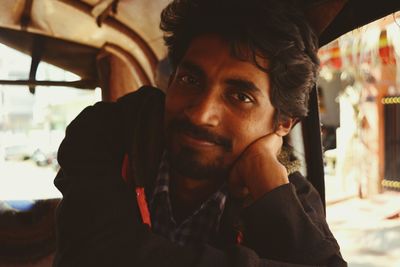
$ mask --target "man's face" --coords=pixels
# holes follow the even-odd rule
[[[192,41],[171,79],[170,85],[166,94],[165,120],[167,147],[169,159],[172,170],[184,176],[194,179],[225,179],[231,167],[240,155],[251,143],[273,131],[273,120],[274,110],[269,97],[269,79],[267,74],[248,61],[239,60],[232,55],[229,43],[225,41],[216,35],[201,35]]]

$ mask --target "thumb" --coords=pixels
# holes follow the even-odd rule
[[[228,188],[231,195],[237,198],[245,198],[248,194],[249,196],[249,190],[247,186],[245,184],[243,180],[238,173],[237,168],[233,168],[230,174],[230,176],[228,182]]]

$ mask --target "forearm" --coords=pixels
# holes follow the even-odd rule
[[[296,178],[296,187],[292,184],[283,185],[267,193],[252,205],[244,210],[243,217],[246,231],[245,240],[245,244],[254,249],[260,257],[306,264],[329,265],[335,266],[335,261],[341,262],[345,264],[340,255],[339,248],[335,239],[331,233],[325,219],[321,202],[316,192],[307,184]]]

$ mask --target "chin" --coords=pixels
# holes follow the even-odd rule
[[[183,176],[189,177],[194,179],[201,180],[215,179],[217,177],[221,178],[226,176],[228,172],[229,167],[225,163],[225,159],[223,155],[216,155],[212,153],[208,152],[202,151],[197,150],[190,147],[182,146],[178,148],[168,151],[168,161],[172,170]]]

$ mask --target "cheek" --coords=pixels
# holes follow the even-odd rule
[[[175,98],[171,97],[168,93],[165,99],[165,114],[166,116],[170,114],[172,112],[173,112],[175,106],[174,103],[174,99]]]
[[[265,116],[265,115],[260,118],[259,116],[251,117],[244,120],[240,123],[232,123],[232,130],[235,131],[236,140],[234,145],[236,146],[235,150],[241,152],[248,146],[256,140],[260,138],[273,132],[272,116]]]
[[[171,120],[175,120],[184,116],[186,110],[188,105],[190,105],[191,101],[191,99],[187,97],[187,96],[172,88],[169,89],[172,89],[166,92],[165,105],[164,120],[165,126],[166,128],[171,121]]]
[[[164,127],[166,131],[171,121],[172,120],[176,117],[179,112],[178,109],[178,105],[176,104],[177,100],[173,95],[168,92],[167,92],[165,100],[164,119]]]
[[[165,104],[165,112],[167,116],[170,116],[178,112],[185,107],[183,107],[184,102],[181,96],[174,91],[173,88],[171,88],[167,91],[166,95]]]

